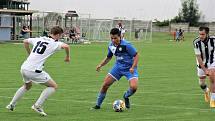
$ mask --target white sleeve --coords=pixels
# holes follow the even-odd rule
[[[36,43],[38,38],[29,38],[27,39],[26,39],[28,43],[33,44],[31,45],[35,45],[35,43]]]
[[[198,43],[195,43],[194,46],[194,51],[196,55],[200,55],[201,54],[200,49],[199,45],[200,46]]]
[[[62,49],[61,46],[65,43],[61,42],[56,42],[57,44],[57,46],[56,50],[61,50]]]

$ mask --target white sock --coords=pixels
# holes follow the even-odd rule
[[[210,91],[208,87],[203,91],[205,92],[209,92]]]
[[[37,106],[42,106],[42,105],[47,98],[52,94],[55,92],[55,88],[51,87],[47,87],[47,88],[43,90],[43,91],[38,99],[35,104]]]
[[[207,87],[208,88],[204,91],[208,92],[211,90]]]
[[[18,100],[19,101],[20,100],[23,95],[24,95],[27,90],[25,87],[26,86],[23,86],[18,89],[10,103],[11,104],[15,106]]]
[[[210,100],[214,101],[215,99],[215,93],[211,93]]]

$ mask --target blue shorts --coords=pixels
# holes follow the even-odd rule
[[[138,78],[138,75],[137,68],[134,69],[134,73],[132,75],[129,70],[131,68],[120,68],[116,65],[112,66],[114,67],[109,71],[109,73],[114,79],[119,80],[120,80],[121,77],[124,76],[128,79],[126,80],[129,80],[133,78]]]

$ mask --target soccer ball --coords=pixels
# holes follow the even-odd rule
[[[125,102],[122,100],[115,100],[113,103],[113,110],[116,112],[121,112],[125,110]]]

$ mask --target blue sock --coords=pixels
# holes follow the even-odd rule
[[[102,103],[105,98],[106,94],[107,93],[101,93],[101,91],[98,95],[97,100],[96,106],[97,104],[97,106],[101,106]]]
[[[130,87],[124,94],[124,98],[127,98],[134,94],[134,92]]]

